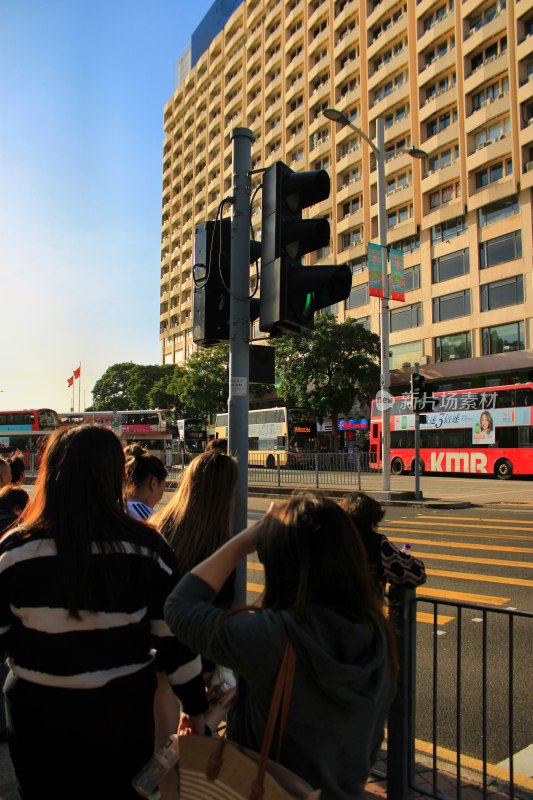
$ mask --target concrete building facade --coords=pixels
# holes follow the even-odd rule
[[[420,162],[405,154],[391,156],[386,165],[388,245],[404,252],[406,302],[390,301],[390,367],[400,373],[418,362],[427,374],[446,375],[462,361],[464,374],[475,371],[474,360],[492,374],[506,369],[506,355],[512,352],[514,371],[533,368],[532,198],[533,182],[533,5],[530,0],[300,0],[244,0],[191,63],[164,110],[160,333],[163,363],[181,363],[192,353],[192,320],[194,225],[215,217],[220,202],[232,192],[232,129],[241,125],[253,131],[252,166],[259,169],[281,159],[295,170],[326,168],[331,178],[331,196],[313,209],[313,215],[328,215],[331,225],[331,246],[311,255],[309,263],[350,263],[353,273],[351,296],[335,309],[340,321],[351,316],[379,334],[379,300],[369,296],[366,245],[378,239],[377,173],[375,159],[368,145],[349,127],[341,128],[324,117],[323,110],[332,106],[344,112],[356,126],[375,139],[377,117],[384,117],[386,149],[420,146],[429,156]],[[251,213],[256,239],[261,237],[261,194],[257,193]]]

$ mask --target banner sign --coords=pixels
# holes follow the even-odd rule
[[[367,259],[369,274],[369,296],[384,297],[383,287],[382,248],[379,244],[368,243],[367,248],[368,248]]]
[[[405,287],[404,264],[404,255],[402,251],[392,249],[389,251],[391,267],[391,299],[402,301],[405,301]]]
[[[434,413],[425,413],[425,421],[420,424],[420,429],[458,429],[470,428],[472,432],[472,444],[495,444],[495,427],[504,427],[527,426],[531,424],[530,409],[526,407],[519,407],[510,409],[495,409],[482,411],[476,410]],[[391,416],[391,430],[398,431],[415,429],[414,414]]]

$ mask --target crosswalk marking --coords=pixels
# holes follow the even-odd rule
[[[475,521],[471,518],[458,518],[434,517],[428,518],[419,516],[415,519],[407,521],[409,525],[422,526],[427,526],[427,523],[420,520],[425,519],[430,519],[433,527],[437,523],[438,527],[473,528],[492,529],[501,530],[503,525],[506,530],[527,532],[528,531],[533,531],[533,527],[530,521],[517,523],[514,519],[512,523],[495,519],[482,519]],[[387,519],[385,524],[389,525],[398,523],[401,524],[407,524],[405,520],[399,519]],[[460,520],[457,522],[443,522],[442,519],[449,519]],[[498,523],[496,524],[486,524],[488,523]]]
[[[444,570],[426,569],[426,574],[444,578],[450,578],[480,582],[494,583],[526,587],[533,587],[533,580],[512,578],[512,577],[489,576],[477,573],[466,573]]]
[[[487,533],[463,531],[459,532],[444,530],[446,531],[440,531],[433,528],[427,531],[432,535],[445,535],[448,537],[459,537],[464,539],[468,537],[486,539],[492,539],[516,541],[533,541],[533,536],[528,536],[517,534]],[[419,534],[423,532],[416,530],[415,532],[410,524],[406,523],[402,525],[395,525],[394,527],[380,526],[380,532],[393,532],[406,531]]]
[[[487,558],[467,556],[458,556],[450,554],[422,552],[417,551],[416,556],[423,559],[452,561],[456,561],[464,563],[471,563],[514,568],[533,569],[533,563],[522,562],[518,561],[499,560]]]
[[[479,517],[465,516],[463,517],[459,516],[437,515],[439,516],[418,514],[416,519],[427,519],[433,522],[437,520],[455,520],[471,522],[476,521],[476,520],[481,523],[488,522],[497,522],[501,523],[500,519],[496,517]],[[531,528],[531,521],[513,520],[511,524],[515,524],[519,526],[529,525]],[[508,523],[505,520],[506,528]]]
[[[410,544],[420,544],[425,546],[438,547],[452,547],[456,549],[481,550],[495,552],[505,552],[533,554],[533,548],[527,547],[520,547],[500,545],[491,545],[475,543],[459,543],[443,541],[437,541],[426,539],[417,539],[409,538]],[[388,536],[390,541],[399,542],[403,542],[403,537]]]
[[[480,603],[488,605],[501,606],[510,601],[510,598],[455,591],[451,590],[438,589],[427,587],[417,587],[416,591],[417,597],[429,597],[438,599],[455,600],[461,602],[476,604]]]

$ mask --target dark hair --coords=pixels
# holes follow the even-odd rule
[[[15,454],[8,459],[8,462],[11,469],[11,478],[13,483],[18,483],[25,472],[25,463],[23,458],[20,454]]]
[[[154,477],[160,482],[166,478],[168,473],[162,461],[157,456],[149,454],[140,444],[133,444],[125,447],[126,465],[126,482],[128,487],[132,486],[138,488],[148,479]]]
[[[217,439],[213,439],[208,442],[205,449],[208,453],[213,450],[218,450],[227,455],[228,449],[228,438],[219,438]]]
[[[385,515],[385,511],[379,502],[370,496],[362,492],[354,492],[347,495],[340,501],[340,505],[350,516],[358,528],[369,530],[375,528],[381,521]]]
[[[258,536],[257,551],[265,571],[265,589],[262,606],[272,608],[292,608],[304,616],[313,604],[335,610],[353,621],[365,621],[369,611],[379,611],[371,581],[366,554],[356,530],[349,516],[332,500],[317,493],[306,493],[291,498],[267,516]]]
[[[92,552],[95,547],[102,555],[124,551],[124,540],[132,542],[135,549],[148,540],[149,531],[144,524],[129,517],[124,508],[125,458],[121,443],[113,431],[100,425],[84,424],[76,427],[58,429],[50,435],[43,456],[31,502],[27,505],[20,518],[25,536],[46,533],[54,539],[59,563],[58,575],[63,583],[67,606],[71,614],[79,619],[79,609],[95,610],[93,587],[104,584],[111,598],[119,590],[107,570],[107,558],[100,559],[97,575]],[[122,578],[125,583],[130,577],[126,571]]]
[[[231,457],[214,448],[195,457],[185,471],[177,489],[167,504],[151,518],[151,522],[171,546],[177,558],[180,574],[183,575],[211,554],[229,539],[238,474],[237,461]]]
[[[0,494],[0,509],[13,513],[13,509],[17,507],[21,509],[25,508],[29,500],[29,494],[24,489],[14,486],[9,485],[4,488]]]

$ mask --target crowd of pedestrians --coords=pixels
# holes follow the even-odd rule
[[[238,472],[237,460],[223,447],[211,447],[192,461],[169,500],[160,508],[167,472],[162,462],[136,446],[125,451],[113,431],[95,424],[59,430],[50,436],[30,502],[10,462],[0,459],[0,657],[9,666],[4,688],[8,744],[21,798],[126,800],[138,796],[130,782],[170,733],[214,735],[224,719],[223,735],[249,749],[259,751],[275,680],[288,640],[296,650],[296,672],[279,761],[322,792],[324,800],[358,800],[381,743],[388,710],[394,694],[397,663],[394,642],[384,610],[385,585],[394,582],[418,585],[426,580],[423,562],[398,551],[377,528],[384,513],[379,503],[363,493],[350,494],[339,504],[317,492],[302,492],[274,505],[257,523],[231,537]],[[254,606],[235,608],[234,585],[237,565],[254,552],[264,568],[264,593]],[[209,706],[209,689],[218,665],[233,670],[238,685]],[[178,798],[175,777],[171,774],[159,785],[163,800]]]

